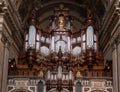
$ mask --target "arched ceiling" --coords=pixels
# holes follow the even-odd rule
[[[74,19],[74,24],[76,25],[76,29],[79,30],[81,26],[82,26],[87,14],[87,9],[90,8],[94,11],[94,15],[96,20],[98,23],[99,25],[101,21],[100,21],[104,15],[105,9],[105,7],[103,3],[102,4],[102,0],[22,0],[21,4],[18,10],[21,17],[21,19],[23,23],[24,24],[25,24],[29,16],[30,12],[33,8],[34,7],[36,8],[37,12],[37,18],[39,21],[41,28],[46,29],[44,28],[48,25],[49,21],[49,17],[53,15],[54,15],[54,8],[60,6],[58,5],[62,4],[69,9],[69,15],[73,17]]]

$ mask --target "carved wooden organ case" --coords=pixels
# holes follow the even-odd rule
[[[44,79],[46,83],[46,89],[49,90],[52,88],[56,88],[59,91],[63,89],[61,88],[65,88],[71,91],[73,90],[73,83],[76,78],[92,77],[92,76],[96,77],[109,76],[111,75],[109,74],[104,73],[103,57],[99,50],[98,31],[96,28],[95,23],[92,12],[88,9],[87,17],[85,21],[85,25],[79,30],[75,30],[74,28],[73,19],[69,14],[69,9],[61,5],[60,7],[55,8],[54,13],[54,15],[50,17],[49,22],[49,27],[46,31],[41,29],[39,26],[39,23],[37,19],[36,10],[33,9],[30,16],[29,20],[29,24],[24,30],[25,34],[24,35],[24,49],[21,54],[17,65],[15,70],[12,68],[16,65],[11,63],[10,62],[9,67],[9,68],[17,72],[11,73],[13,72],[9,72],[10,75],[25,76],[37,76]]]

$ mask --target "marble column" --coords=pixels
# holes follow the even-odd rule
[[[120,44],[119,42],[118,49],[118,54],[117,52],[118,56],[118,76],[119,82],[118,80],[119,86],[119,92],[120,92]],[[119,38],[119,40],[120,40],[120,39]]]
[[[9,52],[9,48],[10,44],[7,42],[6,44],[5,42],[4,49],[4,53],[3,66],[3,70],[2,77],[3,75],[2,80],[2,92],[7,92],[7,84],[8,70],[8,66]]]
[[[7,36],[6,38],[6,32],[5,34],[6,30],[3,30],[4,25],[3,27],[4,18],[3,15],[4,17],[4,13],[0,13],[0,92],[7,92],[7,83],[8,69],[8,65],[9,51],[9,44]]]
[[[114,46],[112,54],[113,62],[113,92],[120,92],[120,39],[119,34],[114,41],[114,43],[113,48]]]
[[[3,75],[2,77],[3,73],[3,67],[4,55],[3,57],[4,51],[4,45],[1,40],[2,36],[1,32],[0,35],[0,91],[2,88],[2,79]]]
[[[119,92],[118,89],[118,63],[117,56],[118,58],[117,53],[116,45],[113,46],[115,47],[112,53],[113,63],[113,92]]]
[[[7,83],[8,69],[8,65],[9,53],[9,49],[10,45],[6,37],[2,34],[1,33],[0,47],[0,91],[3,92],[7,92]]]
[[[113,50],[112,54],[113,58],[112,56],[113,60],[113,92],[120,92],[120,15],[119,11],[120,11],[119,3],[120,1],[118,0],[116,0],[115,5],[115,11],[114,9],[115,14],[114,14],[116,18],[119,18],[115,21],[114,22],[115,26],[113,26],[113,29],[111,34],[114,35],[112,37],[113,41],[112,39],[112,44],[115,44],[111,46],[113,47]]]

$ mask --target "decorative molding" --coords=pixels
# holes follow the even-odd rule
[[[0,3],[0,13],[5,13],[6,9],[7,9],[7,5],[6,0],[2,0],[4,1]]]
[[[7,2],[4,4],[5,3],[1,3],[0,7],[1,11],[4,15],[3,16],[3,20],[4,20],[2,24],[2,31],[4,28],[5,32],[9,35],[13,37],[9,37],[12,38],[9,40],[12,40],[12,43],[14,39],[14,44],[16,49],[17,49],[18,52],[19,50],[19,49],[22,45],[22,29],[20,21],[18,17],[17,12],[15,9],[16,8],[14,8],[10,5],[9,1]]]
[[[120,17],[120,8],[118,4],[113,4],[112,9],[111,7],[110,12],[106,13],[107,15],[106,14],[103,20],[103,24],[102,27],[101,31],[102,30],[100,34],[101,39],[100,40],[101,45],[100,46],[105,53],[105,49],[107,49],[105,47],[109,45],[113,46],[112,47],[114,46],[110,44],[113,44],[113,39],[117,38],[116,37],[116,34],[117,36],[120,32],[119,31]]]
[[[2,36],[1,41],[4,43],[2,44],[6,44],[7,40],[8,41],[6,36],[2,33]]]
[[[110,44],[112,48],[113,51],[116,47],[117,46],[120,44],[120,33],[118,28],[118,32],[114,35],[116,36],[113,36],[110,42]]]
[[[2,43],[3,43],[6,48],[10,49],[11,45],[11,41],[10,40],[11,38],[6,36],[5,32],[1,31],[3,32],[0,32],[0,39]]]

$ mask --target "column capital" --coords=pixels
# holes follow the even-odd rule
[[[9,49],[11,45],[10,40],[9,42],[9,37],[5,37],[7,36],[2,32],[0,32],[0,41],[3,43],[5,47]]]
[[[118,2],[116,5],[115,3],[115,14],[120,15],[120,7]]]
[[[0,10],[3,12],[5,12],[7,8],[7,1],[6,0],[2,0],[0,3]]]
[[[0,32],[1,38],[2,39],[0,39],[3,44],[5,44],[7,41],[7,37],[2,33],[4,32]]]
[[[113,37],[112,41],[110,43],[113,50],[116,48],[116,45],[117,47],[120,43],[120,33],[118,34],[117,35]]]

